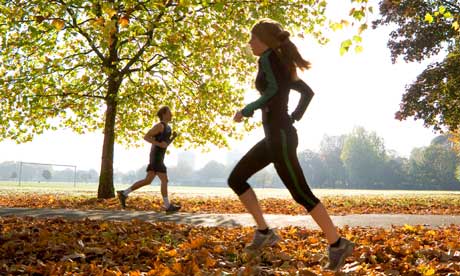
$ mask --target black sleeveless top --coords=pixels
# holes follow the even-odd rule
[[[169,144],[170,143],[170,139],[172,132],[171,127],[165,123],[163,122],[160,123],[163,124],[164,128],[164,130],[160,133],[155,136],[155,140],[158,142],[165,142]],[[164,155],[165,151],[166,153],[166,148],[162,148],[158,146],[152,144],[151,149],[151,154],[157,154]]]

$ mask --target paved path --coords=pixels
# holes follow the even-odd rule
[[[4,208],[0,207],[0,217],[5,216],[28,216],[41,218],[58,217],[64,217],[72,219],[83,219],[87,218],[95,220],[117,220],[121,221],[126,220],[137,219],[151,222],[158,221],[169,221],[179,223],[206,226],[223,226],[227,227],[238,226],[250,226],[254,225],[253,219],[247,214],[195,214],[182,212],[171,214],[160,213],[151,211],[133,211],[111,210],[89,210],[55,209],[15,208]],[[433,227],[444,226],[452,224],[460,225],[460,216],[438,215],[415,215],[397,214],[393,215],[387,214],[365,214],[362,215],[332,216],[332,219],[339,228],[347,225],[352,227],[356,226],[389,228],[393,225],[424,225],[428,227]],[[319,229],[310,216],[298,216],[267,214],[266,218],[269,224],[273,227],[300,226],[312,229]]]

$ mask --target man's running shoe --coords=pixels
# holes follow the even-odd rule
[[[168,208],[163,207],[165,211],[165,212],[170,213],[179,211],[181,208],[181,206],[172,204],[170,204]]]
[[[125,192],[121,190],[122,191],[117,191],[117,195],[121,206],[124,210],[126,207],[126,200],[127,196],[123,193]]]

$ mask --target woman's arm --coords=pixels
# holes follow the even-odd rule
[[[296,108],[291,115],[291,118],[297,121],[299,121],[302,117],[312,99],[314,95],[314,93],[310,87],[303,81],[303,80],[299,79],[293,82],[292,81],[290,88],[294,90],[299,92],[301,95],[299,102]]]
[[[271,51],[262,55],[260,59],[260,68],[263,72],[265,76],[267,82],[267,86],[262,96],[255,101],[247,105],[241,111],[244,117],[248,117],[252,116],[255,110],[262,107],[266,103],[277,93],[279,87],[273,71],[271,62],[269,57],[271,53]]]

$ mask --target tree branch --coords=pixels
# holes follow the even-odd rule
[[[443,4],[452,8],[456,10],[455,12],[460,12],[460,5],[456,4],[453,3],[453,2],[445,0],[441,0],[441,4],[442,2]]]
[[[89,45],[91,48],[101,60],[103,62],[107,61],[106,60],[106,58],[104,56],[98,49],[94,44],[93,41],[87,33],[83,31],[77,23],[74,12],[69,8],[65,9],[67,10],[72,19],[72,26],[76,28],[81,35],[86,39],[89,44]],[[66,4],[61,1],[61,2],[64,6]]]
[[[140,56],[144,53],[147,47],[150,43],[153,37],[153,31],[155,28],[155,24],[158,23],[161,18],[164,14],[164,11],[161,11],[158,15],[155,20],[152,24],[152,29],[147,32],[148,36],[147,40],[145,43],[132,59],[129,61],[121,71],[121,75],[126,74],[132,65],[139,60]],[[166,7],[171,4],[167,3]]]

